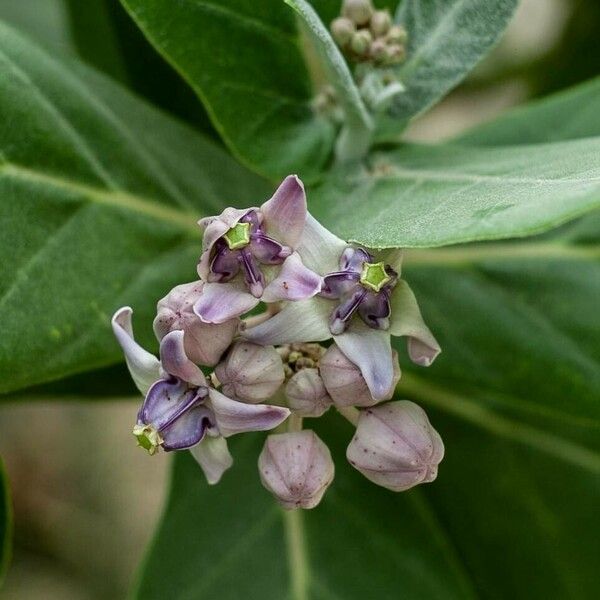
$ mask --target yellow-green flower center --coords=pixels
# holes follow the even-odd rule
[[[249,244],[250,240],[250,223],[237,223],[234,227],[230,228],[223,236],[228,246],[232,250],[234,250],[242,248]]]
[[[363,262],[362,267],[362,271],[360,277],[360,283],[365,287],[375,292],[379,292],[385,285],[391,281],[392,277],[387,273],[383,262],[373,263]]]
[[[138,425],[140,424],[134,426],[133,430],[133,434],[136,438],[139,446],[146,450],[151,456],[157,453],[159,448],[163,441],[158,432],[152,425]]]

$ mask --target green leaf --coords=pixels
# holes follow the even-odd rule
[[[12,540],[12,511],[8,481],[7,475],[4,466],[3,462],[0,458],[0,590],[10,561]]]
[[[600,136],[600,76],[590,81],[516,109],[489,123],[473,128],[454,140],[459,143],[481,146],[492,146],[526,144],[531,144],[596,136]]]
[[[268,195],[270,186],[240,167],[216,146],[89,70],[74,63],[60,64],[0,23],[0,111],[3,117],[0,127],[0,218],[4,224],[0,250],[0,317],[4,325],[0,346],[0,392],[6,392],[116,362],[122,356],[110,333],[109,318],[116,308],[127,303],[134,306],[142,340],[152,344],[150,323],[156,301],[175,284],[194,279],[201,238],[195,222],[201,216],[219,211],[226,202],[250,206]]]
[[[295,171],[307,180],[314,179],[322,169],[331,152],[334,134],[333,127],[323,119],[315,117],[311,107],[312,87],[300,47],[293,14],[282,2],[260,0],[250,3],[234,0],[182,0],[175,3],[170,0],[121,0],[151,42],[188,82],[202,99],[217,129],[234,154],[258,171],[276,179]]]
[[[402,131],[408,120],[424,112],[457,85],[494,45],[506,27],[517,5],[517,0],[404,0],[400,5],[396,15],[396,21],[404,26],[408,33],[407,60],[397,71],[397,75],[406,88],[406,92],[396,97],[387,117],[379,124],[379,140],[394,140]]]
[[[531,235],[549,229],[600,206],[600,136],[584,139],[523,146],[473,148],[454,145],[426,146],[403,146],[396,149],[373,153],[370,171],[354,172],[340,168],[309,193],[310,207],[317,218],[341,237],[372,247],[425,247],[472,241]]]

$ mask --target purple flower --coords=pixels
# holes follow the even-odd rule
[[[309,214],[298,251],[304,265],[324,276],[321,294],[302,301],[289,303],[277,314],[266,321],[244,332],[244,337],[256,343],[277,345],[294,342],[323,341],[333,337],[337,345],[346,357],[359,368],[374,399],[381,400],[389,397],[395,384],[394,362],[391,346],[391,336],[407,336],[409,357],[418,365],[429,366],[440,352],[439,345],[423,320],[414,294],[406,282],[400,278],[401,268],[401,254],[398,250],[382,252],[376,258],[364,249],[350,246],[323,227]]]
[[[198,273],[205,284],[202,295],[195,304],[194,311],[205,323],[220,323],[249,311],[261,301],[300,300],[309,298],[319,292],[322,278],[304,266],[296,249],[301,239],[307,216],[306,199],[303,185],[298,177],[290,175],[281,184],[271,199],[258,208],[241,209],[227,208],[219,216],[202,219],[199,223],[204,230],[203,250],[198,267]]]
[[[132,310],[127,306],[116,312],[112,320],[113,331],[125,354],[126,361],[134,381],[145,397],[133,431],[140,445],[153,455],[161,447],[167,451],[190,449],[206,474],[209,483],[216,483],[222,474],[232,463],[224,438],[241,432],[273,429],[290,415],[287,408],[258,404],[247,404],[230,399],[209,385],[202,371],[186,354],[183,330],[174,330],[164,336],[160,343],[160,361],[135,342],[131,322]]]

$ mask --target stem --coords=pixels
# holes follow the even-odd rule
[[[303,526],[303,513],[302,509],[284,511],[283,518],[291,583],[291,596],[292,600],[308,600],[308,578],[309,572]]]
[[[281,311],[282,307],[280,302],[273,302],[275,303],[268,304],[265,311],[256,315],[253,315],[242,320],[240,330],[243,331],[259,325],[267,321],[267,320]]]
[[[338,164],[359,161],[367,155],[372,139],[372,131],[362,126],[351,123],[346,123],[342,128],[338,137],[335,148],[335,159]]]
[[[295,414],[291,414],[287,422],[287,432],[298,432],[302,431],[303,425],[303,418]]]
[[[357,426],[360,414],[360,412],[357,408],[349,406],[351,407],[336,407],[337,411],[345,418],[351,423],[355,426]]]

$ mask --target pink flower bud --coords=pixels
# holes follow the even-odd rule
[[[237,342],[232,347],[225,359],[215,369],[216,377],[223,386],[222,390],[225,395],[245,402],[254,404],[271,398],[282,384],[285,378],[282,360],[276,350],[271,346],[262,346],[248,342]]]
[[[361,411],[355,435],[347,449],[347,458],[352,465],[371,481],[393,491],[403,491],[421,483],[434,481],[437,475],[437,467],[444,455],[444,447],[440,436],[431,425],[425,412],[413,402],[404,400],[389,403]]]
[[[261,452],[258,463],[260,477],[263,484],[285,509],[312,508],[318,505],[334,476],[334,466],[329,449],[312,430],[269,435]]]
[[[298,415],[304,417],[320,417],[328,410],[332,403],[331,399],[316,368],[304,368],[293,375],[287,384],[285,390],[285,394],[288,401],[289,408]]]
[[[197,281],[176,286],[163,298],[157,304],[157,314],[153,324],[155,335],[160,340],[173,330],[184,330],[184,346],[187,357],[194,363],[210,366],[214,366],[231,343],[236,333],[239,321],[236,317],[219,324],[210,324],[202,322],[198,316],[193,312],[193,304],[202,296],[203,282]]]
[[[381,401],[373,398],[359,368],[344,355],[336,344],[330,346],[320,361],[320,373],[325,386],[334,403],[339,407],[358,406],[365,407],[372,406]],[[392,386],[384,399],[386,400],[392,397],[396,385],[400,377],[400,371],[397,354],[394,350],[393,355],[394,374]]]
[[[373,6],[370,0],[344,0],[342,7],[342,14],[353,21],[357,25],[366,25],[369,21],[373,13]]]

